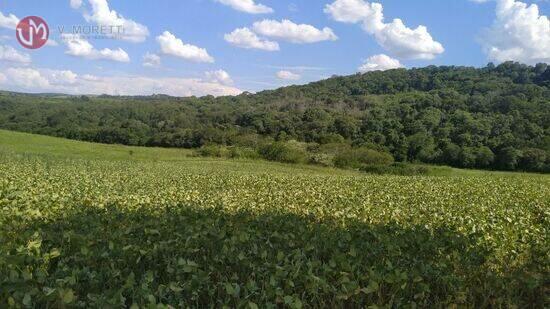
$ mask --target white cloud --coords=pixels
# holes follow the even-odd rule
[[[149,35],[149,31],[147,27],[130,19],[127,19],[114,10],[110,9],[107,0],[88,0],[91,7],[91,13],[85,13],[84,18],[89,22],[93,22],[100,26],[113,27],[108,29],[116,29],[110,36],[135,43],[144,42]],[[71,1],[71,5],[73,8],[78,7],[77,5],[83,2]],[[119,27],[123,29],[122,34],[118,32]]]
[[[276,73],[277,78],[284,80],[298,80],[302,77],[300,75],[289,71],[283,70]]]
[[[106,48],[99,50],[95,49],[88,41],[81,37],[77,35],[63,35],[62,38],[68,49],[65,53],[72,56],[81,57],[88,59],[97,60],[108,60],[120,62],[129,62],[130,58],[126,52],[120,48],[114,50]]]
[[[405,67],[398,61],[400,60],[395,59],[383,54],[378,54],[380,55],[371,56],[358,68],[359,72],[381,71],[392,69],[400,68]]]
[[[236,10],[252,14],[261,14],[272,13],[273,9],[269,7],[262,4],[257,4],[252,0],[215,0],[218,2],[231,7]]]
[[[157,41],[161,48],[162,53],[182,58],[188,60],[196,62],[204,62],[213,63],[215,59],[209,55],[206,49],[200,48],[196,46],[188,44],[184,44],[182,40],[176,37],[171,33],[166,30],[163,34],[157,37]]]
[[[53,85],[73,85],[77,83],[77,79],[78,75],[73,72],[69,70],[45,70],[45,71],[41,73],[44,74],[49,83]]]
[[[70,4],[71,8],[75,9],[79,9],[82,5],[82,0],[70,0]]]
[[[264,20],[253,23],[253,28],[255,32],[261,35],[294,43],[312,43],[329,40],[334,41],[338,39],[338,38],[330,28],[326,27],[321,30],[318,29],[313,26],[306,24],[296,24],[289,20],[282,20],[281,22],[273,20]]]
[[[276,42],[263,39],[260,38],[248,28],[239,28],[228,34],[225,34],[224,39],[231,44],[242,48],[251,49],[258,49],[268,51],[277,51],[280,49],[278,43]]]
[[[426,27],[421,25],[414,29],[406,27],[401,19],[395,19],[390,23],[384,23],[383,6],[379,3],[372,3],[362,0],[337,0],[331,4],[326,5],[324,11],[336,21],[350,23],[357,23],[361,22],[364,30],[368,33],[374,36],[378,44],[395,56],[406,59],[432,59],[445,51],[442,44],[434,40],[428,31]]]
[[[19,18],[12,14],[7,15],[3,15],[2,11],[1,13],[0,11],[0,27],[11,29],[15,29],[17,25],[19,22]]]
[[[328,14],[335,20],[339,22],[352,23],[356,23],[364,21],[367,18],[372,16],[373,10],[370,5],[366,2],[362,0],[338,0],[331,4],[327,4],[325,7],[324,12]]]
[[[432,37],[425,26],[419,26],[415,29],[407,28],[400,19],[394,19],[392,23],[385,24],[382,28],[374,30],[374,34],[377,41],[382,47],[399,57],[406,59],[433,59],[438,55],[443,53],[444,49],[441,43],[434,41]]]
[[[148,67],[159,67],[161,64],[161,59],[158,55],[147,52],[143,57],[143,66]]]
[[[10,46],[6,45],[0,45],[0,61],[5,61],[22,63],[27,64],[31,62],[31,57],[29,54],[25,53],[18,52],[17,50]]]
[[[483,49],[491,60],[499,62],[510,61],[517,61],[529,64],[535,64],[539,62],[543,62],[550,63],[550,21],[547,16],[540,14],[538,6],[535,4],[528,5],[522,2],[511,0],[497,0],[496,9],[496,18],[491,28],[486,31],[482,37],[481,42]]]
[[[194,96],[212,95],[219,96],[240,94],[242,91],[234,87],[221,84],[217,82],[188,78],[177,78],[169,77],[153,78],[141,76],[118,76],[100,77],[86,74],[81,76],[71,71],[64,71],[44,69],[18,68],[9,68],[0,74],[0,85],[5,89],[30,92],[50,92],[74,94],[85,94],[98,95],[102,94],[117,95],[141,95],[164,94],[176,96]]]
[[[6,79],[6,83],[14,85],[28,89],[37,89],[42,90],[48,88],[50,85],[49,81],[37,70],[29,68],[8,68],[5,72]]]
[[[222,70],[218,70],[214,71],[205,72],[206,77],[209,82],[218,83],[224,85],[233,85],[233,81],[229,74],[226,71]]]

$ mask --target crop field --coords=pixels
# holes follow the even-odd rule
[[[270,163],[193,158],[174,150],[127,148],[115,145],[97,152],[94,148],[104,146],[0,131],[0,307],[28,308],[117,307],[145,308],[224,307],[232,308],[391,307],[548,307],[550,260],[550,177],[544,175],[477,173],[449,176],[374,176],[348,171]]]

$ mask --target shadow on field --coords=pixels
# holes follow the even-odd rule
[[[229,214],[221,210],[193,210],[183,207],[162,210],[140,209],[122,212],[117,206],[104,209],[86,208],[50,222],[36,221],[23,225],[15,223],[0,229],[0,298],[0,307],[4,307],[10,296],[17,304],[27,301],[36,306],[63,306],[63,302],[83,307],[113,307],[159,303],[180,307],[221,307],[224,303],[231,307],[257,306],[262,307],[362,307],[373,304],[399,307],[407,304],[428,307],[457,304],[468,304],[475,307],[505,306],[514,304],[521,307],[544,307],[543,279],[536,281],[536,271],[544,268],[534,256],[544,257],[544,252],[534,253],[523,269],[499,275],[490,271],[486,263],[492,252],[476,245],[476,239],[464,237],[451,230],[440,229],[432,232],[421,226],[405,228],[395,224],[383,225],[370,225],[358,222],[319,222],[314,219],[285,214]]]

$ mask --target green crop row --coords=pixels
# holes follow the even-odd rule
[[[295,174],[256,170],[252,173],[242,163],[241,170],[208,168],[208,162],[125,162],[49,159],[35,157],[1,156],[0,161],[0,307],[28,308],[49,307],[126,307],[139,308],[175,307],[297,308],[324,307],[544,307],[548,291],[550,207],[550,182],[548,177],[502,176],[450,177]]]

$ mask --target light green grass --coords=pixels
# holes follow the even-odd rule
[[[187,169],[205,173],[212,171],[235,171],[254,174],[261,173],[308,174],[335,175],[362,175],[358,172],[307,165],[295,165],[255,160],[238,159],[234,160],[212,158],[196,157],[193,150],[183,149],[175,149],[152,147],[139,147],[101,144],[77,141],[54,137],[10,131],[0,130],[0,153],[7,155],[37,156],[54,159],[93,160],[142,162],[171,162],[178,165],[185,165]]]
[[[111,145],[83,142],[53,137],[24,133],[0,130],[0,149],[11,151],[21,154],[42,155],[61,156],[67,158],[97,159],[112,160],[146,160],[177,161],[192,155],[192,151],[180,149],[169,149],[125,146],[119,145]]]

